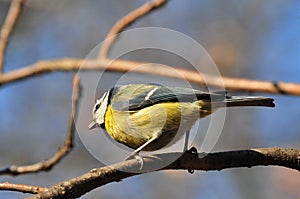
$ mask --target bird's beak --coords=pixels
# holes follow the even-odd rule
[[[97,123],[93,120],[88,126],[89,130],[91,130],[97,127]]]

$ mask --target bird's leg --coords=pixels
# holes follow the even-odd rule
[[[142,149],[143,151],[143,147],[144,148],[149,144],[157,138],[155,137],[152,138],[145,143],[135,150],[128,156],[124,159],[126,160],[131,159],[133,157],[137,156]]]
[[[183,152],[186,152],[188,149],[188,143],[190,134],[190,130],[188,130],[185,135],[185,140],[184,145]]]
[[[187,151],[193,154],[196,154],[197,156],[197,149],[194,147],[192,147],[192,148],[188,150],[188,143],[190,134],[190,130],[189,130],[186,132],[185,139],[183,153]],[[188,172],[191,174],[195,173],[194,172],[194,170],[188,169]]]
[[[138,160],[141,165],[140,170],[142,170],[143,166],[143,159],[139,154],[140,151],[142,150],[148,145],[159,137],[160,137],[161,133],[156,133],[153,137],[146,142],[134,151],[128,156],[124,159],[126,160],[130,160],[128,159],[134,158]]]

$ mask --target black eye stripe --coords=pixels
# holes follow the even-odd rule
[[[103,101],[108,94],[108,92],[105,92],[100,100],[99,104],[96,105],[95,108],[94,112],[96,112],[100,107]]]
[[[94,109],[94,114],[101,106],[105,106],[110,103],[110,98],[112,93],[115,88],[113,88],[111,89],[103,94],[103,95],[98,101],[97,99],[97,103]]]

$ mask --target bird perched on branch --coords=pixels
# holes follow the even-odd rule
[[[109,135],[115,140],[135,150],[129,157],[137,156],[140,151],[152,151],[160,149],[175,142],[191,129],[193,125],[198,119],[209,115],[219,108],[226,107],[256,106],[271,107],[275,106],[273,98],[260,97],[238,96],[228,96],[226,92],[205,92],[188,88],[174,87],[168,87],[151,84],[130,84],[112,88],[103,94],[101,98],[96,101],[93,110],[93,119],[89,126],[89,129],[100,127],[106,130]],[[186,139],[184,150],[186,150],[188,144]]]

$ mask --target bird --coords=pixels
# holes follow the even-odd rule
[[[259,106],[266,107],[275,107],[274,99],[266,97],[242,96],[230,96],[227,91],[206,92],[190,88],[178,87],[171,87],[155,84],[126,84],[128,85],[115,86],[105,92],[101,98],[97,99],[92,111],[93,118],[88,127],[90,130],[99,127],[105,130],[112,139],[135,150],[125,160],[135,157],[140,160],[139,151],[154,151],[171,145],[180,139],[186,133],[186,137],[183,151],[187,150],[189,131],[197,120],[205,117],[211,114],[220,108],[229,107]]]

